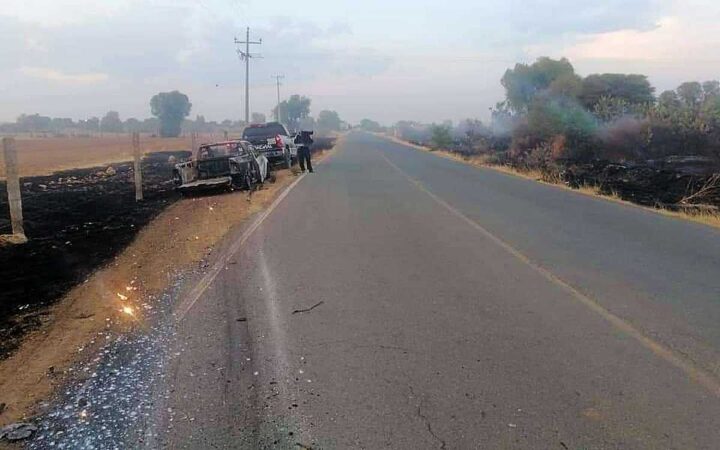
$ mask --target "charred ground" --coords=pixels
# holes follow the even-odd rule
[[[145,201],[135,202],[132,163],[122,163],[96,168],[61,171],[52,175],[23,178],[21,182],[26,235],[31,239],[25,245],[0,247],[0,265],[3,269],[3,276],[0,280],[0,358],[5,357],[16,348],[24,334],[38,326],[47,318],[46,308],[75,285],[82,282],[93,270],[106,263],[130,243],[140,229],[160,212],[180,197],[173,189],[169,156],[180,158],[190,156],[188,151],[150,153],[143,161],[144,192]],[[0,233],[8,233],[10,228],[7,216],[7,199],[4,181],[0,183]]]
[[[139,231],[162,211],[180,198],[171,180],[172,171],[171,156],[178,160],[189,157],[189,151],[165,151],[147,154],[143,160],[144,201],[136,202],[134,196],[133,171],[131,162],[112,164],[94,168],[60,171],[48,176],[23,177],[21,183],[25,231],[29,239],[29,243],[18,246],[0,246],[0,265],[3,269],[3,276],[0,280],[0,359],[7,357],[18,346],[25,335],[49,319],[48,307],[58,300],[74,286],[85,281],[90,273],[110,261],[132,242]],[[0,180],[0,234],[10,232],[5,182]],[[331,149],[335,143],[335,137],[316,137],[313,152]]]

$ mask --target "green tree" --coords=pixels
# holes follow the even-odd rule
[[[137,119],[133,118],[129,118],[125,120],[124,125],[123,127],[125,131],[130,132],[138,132],[142,131],[142,122],[141,122]]]
[[[295,94],[290,97],[289,99],[282,102],[273,109],[273,113],[280,118],[280,122],[285,124],[291,131],[297,131],[300,125],[300,120],[309,117],[311,101],[309,98]],[[279,115],[276,114],[279,106]]]
[[[695,109],[701,104],[703,97],[703,90],[702,85],[698,82],[684,82],[676,90],[679,98],[685,106]]]
[[[583,79],[581,91],[578,96],[579,100],[587,109],[592,110],[602,97],[608,97],[618,99],[623,99],[628,105],[644,104],[654,102],[654,89],[650,84],[646,76],[635,74],[626,74],[607,73],[603,74],[593,74]]]
[[[716,80],[707,81],[702,83],[703,94],[704,100],[713,99],[711,98],[720,97],[720,82]]]
[[[535,97],[549,88],[556,79],[564,79],[566,84],[575,77],[574,68],[566,58],[556,60],[546,57],[541,57],[532,64],[516,64],[513,69],[508,69],[501,79],[501,83],[505,89],[507,105],[513,112],[527,112],[528,108]]]
[[[576,98],[581,93],[582,87],[582,78],[573,73],[564,73],[561,74],[551,82],[547,89],[547,93],[551,96],[558,97]]]
[[[52,123],[52,119],[46,116],[42,116],[36,113],[29,115],[23,114],[17,118],[16,123],[20,131],[39,132],[50,131]]]
[[[152,114],[158,118],[160,122],[159,130],[161,137],[175,137],[179,136],[181,132],[181,128],[184,118],[189,115],[192,105],[189,101],[188,97],[178,91],[162,92],[152,97],[150,104]]]
[[[157,118],[145,118],[142,123],[142,131],[150,133],[158,133],[160,126],[160,120]]]
[[[113,132],[117,133],[123,131],[123,124],[117,111],[109,111],[100,121],[100,130],[103,132]]]
[[[85,130],[86,131],[94,132],[98,132],[100,129],[100,119],[96,117],[92,117],[88,119],[83,121],[82,120],[80,121],[81,125],[81,128]]]
[[[650,125],[651,137],[648,157],[661,157],[669,155],[702,155],[720,159],[720,84],[716,81],[708,81],[701,83],[692,81],[683,83],[674,91],[665,91],[659,96],[657,104],[647,111],[647,117]]]
[[[538,97],[532,102],[527,117],[527,130],[532,141],[542,141],[547,142],[558,136],[563,136],[568,148],[574,153],[565,156],[580,159],[591,156],[592,142],[597,129],[597,124],[594,117],[574,99],[568,98],[552,98]]]
[[[324,110],[318,114],[316,122],[317,126],[319,132],[324,133],[332,131],[339,131],[341,126],[341,120],[338,113],[336,111]]]
[[[661,93],[658,98],[658,106],[668,109],[676,109],[682,106],[679,98],[677,94],[674,90],[668,90]]]
[[[606,122],[610,122],[630,113],[631,111],[631,106],[626,99],[622,98],[607,96],[602,96],[595,104],[593,110],[594,115],[600,120]]]
[[[68,129],[73,128],[75,125],[71,118],[52,118],[51,126],[53,130],[57,132],[61,132]]]
[[[720,95],[706,98],[703,104],[702,111],[703,116],[709,119],[712,118],[713,121],[720,123]]]
[[[453,141],[451,133],[451,128],[446,125],[433,125],[431,129],[431,137],[430,141],[433,149],[441,149],[446,148],[452,145]]]

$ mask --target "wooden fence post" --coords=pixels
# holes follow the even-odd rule
[[[17,165],[17,156],[14,138],[7,137],[3,139],[3,148],[6,177],[6,184],[10,214],[12,231],[15,242],[28,242],[24,231],[23,220],[21,195],[18,170]]]
[[[192,132],[191,135],[191,157],[195,155],[197,144],[197,134],[196,132]]]
[[[141,165],[140,140],[139,133],[135,131],[132,135],[132,140],[134,159],[134,170],[135,192],[135,196],[137,202],[143,200],[142,172]]]

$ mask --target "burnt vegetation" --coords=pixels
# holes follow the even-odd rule
[[[451,123],[427,125],[407,121],[397,123],[394,128],[399,137],[438,149],[448,150],[462,155],[483,157],[488,163],[510,166],[516,170],[537,173],[546,181],[565,183],[573,187],[592,186],[604,193],[610,193],[641,204],[676,209],[693,209],[715,212],[720,204],[720,185],[717,174],[720,170],[720,85],[719,81],[689,82],[657,95],[646,76],[637,74],[596,74],[580,77],[567,59],[540,58],[533,64],[517,64],[500,79],[506,93],[505,100],[494,106],[489,124],[476,120],[466,120],[455,126]]]
[[[145,200],[139,203],[135,202],[132,163],[121,163],[101,168],[62,171],[48,176],[22,178],[22,191],[26,232],[31,239],[25,245],[0,247],[0,265],[3,269],[3,276],[0,280],[0,359],[16,348],[25,333],[41,324],[48,316],[44,307],[61,297],[73,286],[83,281],[98,267],[110,260],[131,242],[142,227],[168,206],[179,199],[170,180],[171,166],[168,162],[169,155],[179,159],[190,155],[187,151],[150,153],[143,161]],[[0,211],[8,210],[4,181],[0,181]],[[3,214],[0,218],[0,234],[11,232],[9,220]]]

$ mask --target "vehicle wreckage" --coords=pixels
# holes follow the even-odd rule
[[[264,155],[258,152],[249,142],[241,140],[232,140],[223,142],[200,145],[190,160],[176,164],[173,171],[173,181],[178,191],[185,192],[216,188],[227,188],[252,190],[267,180],[274,181],[268,160]]]

